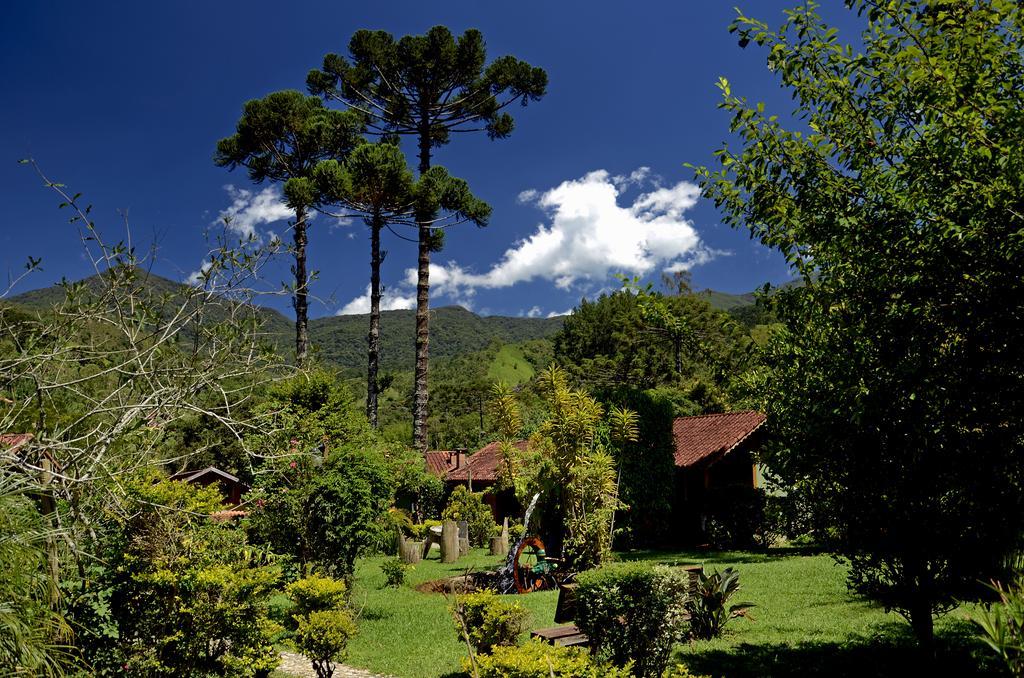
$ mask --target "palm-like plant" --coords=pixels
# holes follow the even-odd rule
[[[696,589],[687,600],[686,608],[691,617],[690,622],[690,631],[692,636],[699,639],[710,639],[720,636],[726,624],[731,620],[738,617],[750,618],[749,611],[754,605],[748,602],[730,604],[730,600],[740,589],[739,572],[732,568],[727,568],[720,573],[716,571],[709,574],[699,573]]]
[[[0,666],[10,670],[14,675],[61,676],[70,658],[65,641],[68,637],[68,627],[59,613],[51,609],[50,602],[53,583],[48,575],[46,549],[48,534],[41,517],[29,497],[32,487],[10,475],[0,475]]]

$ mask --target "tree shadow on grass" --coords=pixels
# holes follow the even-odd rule
[[[787,547],[762,550],[738,551],[723,551],[694,549],[670,551],[641,550],[618,552],[620,559],[626,561],[656,562],[669,565],[710,564],[755,564],[775,562],[789,558],[821,554],[818,550],[796,547]]]
[[[914,676],[956,676],[960,678],[976,678],[1009,675],[975,637],[969,623],[949,623],[937,637],[936,659],[931,660],[923,655],[902,625],[897,624],[884,628],[879,636],[872,638],[852,638],[842,643],[822,642],[743,644],[730,648],[697,648],[677,654],[675,659],[686,665],[693,674],[733,678],[805,678],[819,676],[833,678],[908,678]]]

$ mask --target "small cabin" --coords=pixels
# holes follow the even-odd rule
[[[200,470],[185,471],[177,473],[171,476],[171,480],[190,483],[205,487],[216,484],[226,506],[237,507],[242,503],[242,497],[250,488],[236,476],[211,466]]]
[[[702,541],[704,537],[710,496],[716,491],[728,488],[757,488],[763,484],[754,453],[762,441],[761,430],[766,420],[765,414],[754,411],[735,412],[676,418],[673,422],[674,459],[676,470],[675,512],[677,536],[687,542]]]

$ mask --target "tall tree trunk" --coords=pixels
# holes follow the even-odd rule
[[[429,276],[431,233],[429,228],[421,225],[419,229],[419,244],[416,321],[416,354],[413,413],[413,425],[414,447],[421,452],[426,452],[428,445],[428,431],[427,427],[428,407],[429,328]]]
[[[931,662],[935,657],[935,652],[932,597],[934,588],[934,579],[933,574],[926,563],[918,563],[907,568],[912,576],[912,582],[917,590],[912,593],[908,614],[912,629],[922,654],[927,662]]]
[[[678,335],[673,337],[674,359],[674,363],[676,374],[680,376],[682,375],[682,336]]]
[[[378,380],[380,343],[380,303],[381,297],[380,272],[382,260],[380,248],[380,236],[383,225],[383,219],[380,214],[375,214],[371,221],[371,282],[370,305],[370,327],[368,337],[368,380],[366,410],[368,420],[373,428],[378,428],[378,392],[379,384]]]
[[[415,347],[416,351],[413,408],[413,445],[418,451],[426,453],[428,445],[428,431],[427,424],[429,399],[428,382],[429,354],[429,270],[432,239],[432,231],[425,222],[420,222],[418,237],[418,267]],[[430,126],[424,125],[419,134],[419,170],[421,178],[430,168]],[[430,218],[422,215],[423,219]]]
[[[305,208],[297,208],[294,229],[295,261],[295,277],[296,283],[294,301],[294,307],[296,314],[296,364],[301,367],[307,356],[308,348],[308,279],[306,263],[307,233],[307,214]]]

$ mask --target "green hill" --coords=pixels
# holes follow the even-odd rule
[[[431,313],[430,358],[453,357],[484,350],[496,339],[504,345],[551,337],[562,327],[563,318],[548,319],[498,316],[479,316],[461,307],[451,306],[433,309]],[[343,367],[364,368],[366,361],[366,338],[369,322],[366,314],[321,318],[310,321],[310,337],[323,359]],[[411,310],[382,312],[382,365],[385,370],[400,370],[413,369],[415,351],[414,337],[415,312]]]
[[[489,369],[493,378],[516,384],[530,377],[532,368],[519,349],[509,345],[552,337],[562,326],[564,318],[534,318],[499,316],[480,316],[457,305],[431,309],[431,359],[453,358],[483,351],[495,341],[505,346]],[[310,321],[310,339],[321,360],[345,369],[361,370],[365,368],[369,317],[364,314],[317,318]],[[414,363],[414,341],[415,313],[411,310],[382,312],[382,368],[389,371],[411,370]],[[265,324],[265,332],[287,355],[294,341],[294,321],[272,308],[258,307]],[[57,285],[25,292],[6,301],[32,310],[46,310],[64,299],[64,289]],[[705,289],[701,294],[715,308],[735,313],[754,306],[754,293],[732,294]],[[185,287],[182,283],[144,272],[145,282],[156,293],[172,297]],[[86,285],[95,284],[94,277],[85,280]]]
[[[712,307],[719,310],[728,311],[741,307],[754,305],[756,301],[754,292],[739,294],[733,294],[707,289],[697,293],[700,296],[706,299]]]
[[[550,337],[562,327],[562,317],[549,319],[496,316],[481,317],[459,306],[435,308],[431,312],[431,357],[437,359],[460,356],[484,350],[495,340],[503,344],[509,344]],[[364,370],[366,362],[368,314],[318,318],[310,320],[310,338],[322,361],[344,368]],[[382,367],[387,370],[411,370],[414,363],[414,342],[415,312],[411,310],[382,312]],[[276,310],[260,306],[258,310],[264,321],[265,332],[287,355],[294,342],[294,321]],[[31,290],[7,299],[7,303],[34,311],[44,311],[63,301],[66,292],[59,284],[48,287]],[[156,295],[167,295],[171,299],[185,287],[182,283],[141,271],[146,286]],[[98,284],[95,276],[83,281],[87,287]]]

